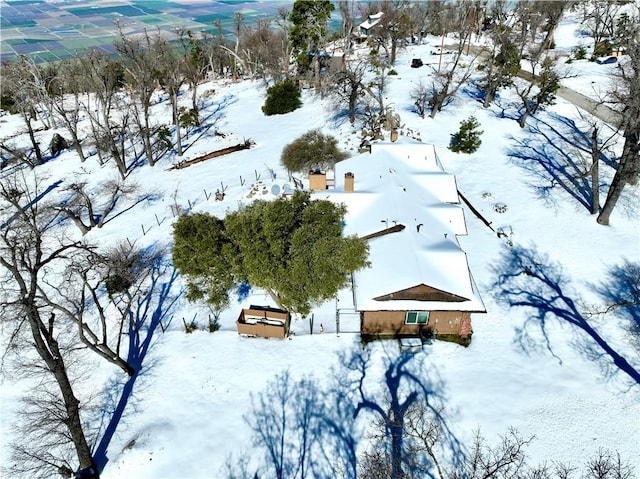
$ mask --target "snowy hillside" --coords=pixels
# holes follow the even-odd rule
[[[439,341],[426,345],[405,364],[434,402],[444,406],[443,416],[452,436],[469,447],[477,429],[493,444],[513,426],[525,437],[536,436],[526,449],[533,464],[552,460],[581,464],[601,448],[617,451],[640,471],[640,385],[635,378],[640,370],[640,338],[629,335],[627,318],[614,312],[590,318],[585,314],[606,305],[606,291],[617,290],[615,268],[640,259],[640,221],[637,215],[638,188],[629,186],[608,227],[598,225],[586,207],[558,186],[540,193],[549,180],[540,171],[517,159],[529,140],[541,137],[535,128],[561,133],[584,125],[580,110],[562,99],[530,120],[530,127],[522,129],[510,115],[510,91],[501,92],[500,105],[485,110],[469,91],[462,92],[433,119],[421,119],[415,112],[409,91],[439,58],[431,53],[438,39],[430,39],[431,45],[410,46],[398,53],[397,76],[390,76],[387,101],[402,118],[402,132],[434,145],[445,170],[456,175],[458,189],[503,237],[499,237],[464,206],[468,236],[459,237],[488,313],[473,315],[473,340],[468,348]],[[310,392],[292,388],[304,377],[324,393],[328,414],[335,414],[345,432],[361,438],[373,415],[359,416],[357,422],[342,416],[354,406],[337,399],[354,371],[347,368],[346,357],[370,357],[364,380],[367,391],[381,403],[388,387],[384,369],[401,357],[395,341],[373,342],[362,352],[356,323],[335,335],[335,301],[314,308],[314,335],[305,321],[293,322],[294,335],[286,341],[239,337],[234,324],[243,305],[270,303],[267,295],[255,289],[220,313],[220,330],[210,334],[207,328],[210,312],[206,306],[188,303],[183,294],[184,283],[167,264],[154,283],[153,306],[160,314],[162,326],[145,332],[151,341],[142,356],[142,372],[127,384],[123,372],[94,361],[95,373],[81,386],[95,398],[87,420],[106,478],[225,478],[225,463],[243,458],[251,472],[265,464],[264,449],[256,445],[250,423],[259,407],[259,394],[286,370],[293,403],[300,403]],[[290,183],[279,161],[283,146],[315,127],[338,138],[343,149],[356,155],[361,133],[331,108],[332,103],[303,91],[303,107],[287,115],[265,117],[261,111],[266,91],[263,82],[236,82],[217,82],[201,86],[201,91],[213,90],[203,101],[202,115],[214,126],[185,151],[184,160],[250,139],[255,147],[178,170],[168,170],[179,159],[166,157],[153,168],[144,165],[134,170],[127,181],[138,182],[140,203],[115,215],[103,228],[90,231],[85,238],[105,246],[126,238],[140,245],[162,247],[169,262],[175,209],[208,212],[220,216],[246,202],[252,185],[261,181],[269,190],[262,198],[274,198],[270,186]],[[81,164],[71,149],[37,169],[48,182],[68,182],[79,175],[94,186],[114,176],[116,170],[91,158]],[[2,426],[0,463],[10,465],[8,444],[14,438],[10,428],[18,411],[22,385],[5,376],[0,390]],[[481,148],[471,156],[448,151],[450,136],[468,116],[475,115],[483,131]],[[24,129],[17,117],[1,116],[2,136]],[[614,364],[612,354],[596,342],[596,337],[629,363],[626,372]],[[595,69],[599,79],[604,66],[580,64],[581,85]],[[576,41],[569,30],[555,40],[569,52]],[[156,119],[171,113],[165,97],[153,108]],[[424,68],[410,68],[411,59],[423,58]],[[224,188],[225,200],[216,202],[211,194]],[[184,322],[197,324],[198,330],[186,335]],[[610,181],[613,170],[603,167],[603,180]],[[443,458],[456,454],[456,449],[443,447]],[[49,142],[51,131],[41,133],[42,142]],[[531,307],[516,306],[521,301],[531,302]],[[213,136],[214,128],[227,136]],[[527,270],[529,275],[509,276]],[[335,440],[325,431],[327,443]]]

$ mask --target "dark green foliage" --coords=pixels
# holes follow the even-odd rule
[[[481,143],[480,136],[484,131],[479,130],[479,124],[477,120],[473,115],[466,120],[463,120],[460,125],[460,130],[454,134],[453,134],[448,148],[452,151],[458,153],[465,153],[470,154],[475,152],[480,147]]]
[[[263,113],[267,116],[277,114],[284,114],[295,110],[301,106],[302,102],[300,98],[300,92],[293,81],[292,79],[287,79],[282,82],[276,84],[267,89],[267,96],[265,104],[262,108]]]
[[[204,298],[215,307],[222,308],[228,303],[228,293],[234,286],[235,280],[232,270],[232,265],[228,258],[232,258],[238,252],[225,236],[224,222],[216,217],[202,213],[197,213],[190,215],[182,215],[174,225],[173,232],[174,240],[173,253],[173,263],[180,273],[188,278],[187,298],[192,301]]]
[[[165,148],[169,150],[173,148],[173,144],[171,139],[172,135],[170,130],[167,125],[163,125],[158,128],[157,132],[158,140]]]
[[[628,47],[634,36],[635,21],[631,18],[627,12],[622,12],[619,16],[616,24],[613,39],[617,46]]]
[[[574,54],[574,58],[577,60],[582,60],[587,58],[587,52],[585,48],[583,47],[579,47],[575,50]]]
[[[555,65],[553,61],[550,57],[546,57],[543,61],[542,66],[543,68],[541,72],[538,76],[537,83],[539,90],[538,94],[534,98],[534,102],[536,106],[535,110],[541,106],[552,105],[555,101],[555,94],[560,86],[560,79],[558,74],[555,69]]]
[[[498,90],[511,85],[514,77],[519,72],[521,59],[519,51],[516,45],[507,36],[501,36],[498,40],[499,50],[494,56],[489,59],[489,64],[485,70],[486,74],[480,83],[485,95],[484,107],[486,107],[492,102]]]
[[[297,52],[314,51],[318,49],[320,41],[327,36],[327,23],[330,16],[335,7],[330,0],[296,0],[289,15],[288,19],[292,24],[289,35],[290,40],[293,47]]]
[[[2,94],[0,97],[0,109],[1,109],[10,113],[17,113],[16,104],[15,100],[11,95],[7,94]]]
[[[199,125],[199,117],[197,109],[189,109],[183,106],[179,110],[180,118],[179,116],[180,123],[183,127],[187,128],[191,128],[195,127]]]
[[[505,83],[508,83],[510,79],[518,73],[520,69],[520,54],[516,45],[510,40],[507,37],[501,44],[500,49],[495,58],[495,63],[499,68],[505,78]]]
[[[205,214],[187,215],[180,218],[174,227],[174,263],[179,272],[188,278],[188,298],[192,300],[204,298],[219,308],[228,304],[230,293],[244,282],[266,290],[281,308],[305,315],[309,313],[312,305],[328,300],[349,283],[350,273],[367,265],[368,244],[357,237],[341,237],[341,231],[345,208],[324,200],[311,200],[309,192],[297,192],[290,198],[280,198],[270,202],[259,200],[228,215],[224,221]]]
[[[346,159],[348,155],[337,148],[337,139],[329,135],[325,135],[316,129],[308,132],[284,147],[281,157],[281,162],[290,172],[306,172],[314,168],[330,168],[338,162]]]

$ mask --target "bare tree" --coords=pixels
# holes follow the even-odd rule
[[[66,430],[67,439],[73,444],[77,461],[80,469],[92,470],[98,476],[83,426],[79,403],[67,368],[68,352],[60,343],[60,336],[66,330],[55,311],[42,301],[40,290],[46,275],[54,276],[59,263],[64,263],[68,257],[86,250],[81,243],[67,239],[59,230],[59,223],[54,212],[42,205],[38,197],[42,192],[37,189],[30,189],[28,181],[24,178],[10,181],[3,181],[0,185],[0,200],[4,209],[3,222],[0,231],[0,299],[0,316],[4,324],[12,330],[11,337],[16,338],[29,333],[32,350],[41,359],[41,367],[52,376],[59,390],[59,412]],[[11,342],[6,346],[11,348]]]
[[[532,441],[533,437],[524,439],[516,429],[510,429],[507,434],[502,436],[498,445],[493,448],[487,445],[486,441],[477,431],[465,461],[463,467],[448,474],[449,479],[465,479],[506,478],[523,477],[522,473],[526,470],[526,460],[525,447]]]
[[[137,131],[143,146],[144,153],[150,166],[154,166],[156,161],[152,144],[152,138],[155,132],[155,128],[151,123],[151,100],[157,86],[157,72],[160,67],[160,60],[154,47],[159,37],[159,34],[154,37],[146,30],[141,37],[127,36],[118,24],[119,37],[115,44],[116,51],[123,56],[123,65],[127,73],[127,83],[132,89],[132,93],[135,100],[133,104],[133,114],[137,127]]]
[[[386,55],[385,61],[391,66],[395,64],[398,48],[403,48],[405,43],[405,39],[412,34],[412,20],[410,8],[410,3],[406,0],[385,0],[378,2],[370,3],[368,7],[368,11],[374,13],[373,9],[383,13],[379,23],[374,30],[371,39],[372,43],[385,51]]]
[[[365,79],[365,74],[369,66],[368,60],[355,60],[353,61],[347,61],[344,68],[335,74],[335,87],[332,91],[334,96],[337,100],[339,105],[346,103],[350,124],[355,122],[358,104],[367,90]]]
[[[52,95],[51,102],[52,108],[57,117],[67,131],[71,136],[74,148],[82,162],[86,159],[79,135],[79,124],[83,110],[80,99],[81,95],[86,92],[88,86],[86,82],[83,78],[83,71],[80,60],[77,57],[69,60],[65,60],[61,63],[59,73],[59,94]]]
[[[198,43],[191,31],[180,27],[177,32],[180,49],[180,61],[179,66],[186,82],[188,83],[191,95],[191,109],[195,114],[197,120],[198,110],[198,85],[204,78],[204,72],[198,60],[199,52],[199,48]],[[195,124],[199,124],[198,120]]]
[[[14,107],[20,114],[26,126],[35,159],[31,159],[29,154],[25,155],[20,154],[14,155],[16,159],[25,161],[31,168],[43,164],[44,160],[40,145],[35,135],[35,131],[33,123],[36,119],[36,113],[38,106],[38,97],[33,85],[29,62],[25,57],[21,57],[19,61],[5,63],[3,66],[3,93],[9,95],[13,101]],[[11,149],[4,144],[3,150],[12,153]]]
[[[345,52],[351,48],[352,37],[356,23],[356,0],[338,0],[337,4],[341,20],[341,34]]]
[[[410,93],[410,97],[413,101],[417,111],[421,118],[425,119],[426,112],[429,105],[429,100],[431,96],[431,93],[427,84],[420,80],[412,89]]]
[[[521,84],[515,84],[515,90],[521,101],[522,108],[519,120],[519,124],[521,128],[525,127],[527,119],[530,115],[536,114],[540,108],[548,105],[552,105],[555,101],[555,92],[559,89],[561,76],[557,69],[556,60],[549,56],[545,56],[540,62],[538,55],[533,55],[528,58],[531,68],[531,73],[530,80]]]
[[[135,323],[132,317],[135,303],[141,296],[146,281],[152,273],[160,258],[160,252],[153,249],[146,250],[125,242],[121,242],[110,248],[89,251],[77,260],[68,263],[63,274],[64,287],[47,283],[47,290],[41,287],[41,295],[47,304],[77,327],[79,340],[88,350],[121,369],[131,377],[136,373],[135,367],[123,358],[127,351],[120,343],[124,334],[136,334],[131,329]]]
[[[130,182],[125,184],[122,180],[113,179],[101,183],[97,190],[89,191],[86,181],[78,179],[64,188],[70,194],[57,208],[70,218],[83,234],[87,233],[94,227],[101,228],[105,223],[109,215],[114,209],[119,200],[125,199],[140,188],[137,184]]]
[[[128,168],[125,149],[125,134],[128,130],[129,110],[127,105],[123,105],[120,93],[124,84],[124,71],[121,63],[109,57],[106,53],[91,49],[86,55],[80,57],[81,70],[86,86],[86,96],[83,107],[89,118],[93,138],[101,165],[106,161],[103,157],[104,153],[108,154],[114,161],[122,180],[128,175]]]
[[[628,58],[619,64],[614,80],[614,89],[609,93],[622,115],[620,130],[624,139],[623,147],[618,166],[608,191],[607,197],[597,220],[599,224],[608,225],[611,215],[626,184],[637,184],[640,174],[640,30],[636,21],[636,27],[633,32],[630,41],[631,47],[628,51]],[[635,17],[640,20],[640,10]]]
[[[594,48],[606,38],[614,37],[616,21],[622,6],[621,2],[614,2],[607,0],[587,0],[581,3],[583,15],[582,22],[583,29],[593,38],[594,44]]]
[[[466,82],[473,72],[473,66],[477,57],[473,58],[463,67],[459,70],[462,65],[462,57],[465,45],[471,34],[469,26],[473,19],[474,6],[471,1],[465,0],[447,7],[451,10],[443,10],[450,19],[447,27],[443,22],[443,38],[447,28],[451,28],[455,31],[458,37],[458,44],[453,53],[453,60],[445,64],[442,70],[440,63],[433,75],[429,105],[431,110],[430,117],[435,118],[436,114],[454,97],[461,86]]]
[[[181,54],[175,47],[158,35],[153,40],[151,47],[158,60],[156,73],[160,86],[168,93],[171,105],[172,117],[172,123],[175,128],[175,142],[177,155],[182,156],[181,116],[179,110],[178,102],[180,89],[186,81],[186,77],[184,73],[186,61],[186,53]]]

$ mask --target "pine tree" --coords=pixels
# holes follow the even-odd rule
[[[462,121],[460,125],[460,130],[451,136],[450,144],[448,148],[452,151],[458,153],[464,153],[471,154],[478,150],[481,144],[480,136],[483,132],[483,130],[479,130],[479,124],[477,120],[474,116],[471,116],[467,119]]]
[[[267,96],[265,104],[262,108],[263,113],[268,116],[276,114],[285,114],[294,111],[302,105],[300,97],[300,92],[291,78],[283,81],[272,86],[267,89]]]

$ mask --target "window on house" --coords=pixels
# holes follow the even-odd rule
[[[426,324],[428,321],[429,312],[425,311],[410,311],[406,313],[406,324]]]

